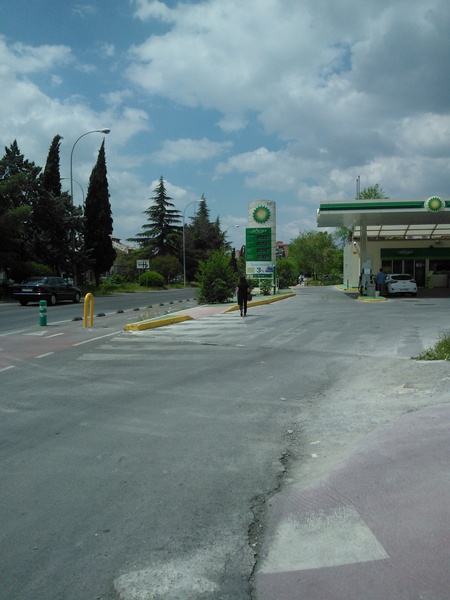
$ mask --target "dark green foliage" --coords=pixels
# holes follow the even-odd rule
[[[270,294],[272,290],[273,284],[271,279],[261,279],[259,285],[260,290],[263,295],[270,295]]]
[[[172,198],[167,195],[163,178],[161,175],[158,185],[154,190],[155,196],[152,197],[153,203],[144,213],[148,218],[148,222],[144,224],[140,233],[136,234],[136,238],[129,238],[128,241],[137,242],[142,249],[146,249],[150,257],[158,255],[166,256],[179,254],[180,245],[179,240],[181,233],[181,227],[177,224],[181,221],[180,212],[173,208]]]
[[[229,257],[221,251],[213,251],[207,260],[200,261],[197,276],[199,287],[197,299],[200,304],[212,303],[223,303],[232,299],[235,294],[238,278],[238,276],[230,264]]]
[[[144,287],[164,287],[165,283],[164,277],[160,274],[156,272],[152,271],[148,271],[139,276],[139,284]]]
[[[182,270],[181,264],[177,258],[173,256],[158,256],[151,260],[151,268],[155,271],[162,275],[167,283],[169,283],[174,280],[177,276],[181,274]]]
[[[60,143],[62,139],[61,135],[56,135],[52,141],[49,151],[45,167],[41,177],[42,188],[51,194],[55,197],[61,196],[60,162],[59,149],[60,151]]]
[[[220,223],[218,218],[213,222],[210,221],[210,212],[207,206],[205,195],[203,194],[199,202],[199,207],[190,225],[185,226],[186,266],[187,281],[193,280],[198,268],[199,262],[207,259],[211,252],[222,249],[224,244],[224,235],[220,229]]]
[[[5,271],[8,277],[19,280],[20,278],[17,269],[22,262],[32,258],[30,254],[28,241],[30,236],[31,228],[30,218],[33,204],[39,196],[39,175],[41,168],[26,160],[20,152],[16,139],[10,147],[5,149],[5,154],[0,161],[0,271]]]
[[[29,248],[31,255],[51,267],[52,272],[61,275],[72,271],[72,252],[71,233],[73,222],[73,210],[70,195],[61,192],[59,157],[59,149],[61,136],[57,135],[53,140],[50,148],[45,168],[41,176],[41,185],[39,197],[33,202]]]
[[[359,195],[359,199],[388,199],[383,189],[379,184],[375,184],[374,186],[370,186],[362,190]]]
[[[331,273],[335,268],[335,262],[336,254],[338,250],[334,242],[332,235],[326,232],[307,231],[302,233],[289,244],[289,258],[297,265],[297,272],[310,276],[316,279],[320,279],[323,275]]]
[[[297,283],[297,279],[298,275],[297,267],[295,263],[292,259],[286,258],[278,258],[276,264],[276,270],[279,286],[281,288],[286,288]]]
[[[96,286],[99,285],[101,274],[109,270],[113,264],[116,257],[116,252],[112,244],[111,235],[113,231],[113,222],[109,195],[105,154],[105,144],[103,140],[98,156],[97,162],[92,171],[90,178],[85,207],[84,232],[84,247],[94,274]]]

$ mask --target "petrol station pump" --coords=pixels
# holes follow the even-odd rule
[[[372,260],[367,255],[367,224],[361,224],[360,246],[361,266],[361,271],[359,281],[359,291],[361,295],[373,297],[375,296],[375,282],[372,270]]]
[[[370,296],[375,296],[375,282],[374,277],[372,271],[372,265],[370,259],[366,259],[366,261],[362,263],[361,267],[361,271],[359,285],[359,291],[361,295]]]

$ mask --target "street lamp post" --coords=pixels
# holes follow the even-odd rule
[[[73,182],[77,184],[78,184],[79,187],[81,191],[83,200],[83,207],[85,203],[85,193],[83,188],[79,182],[75,179],[73,179]],[[70,178],[64,177],[60,179],[62,180],[60,181],[69,179]],[[72,197],[71,200],[72,202]]]
[[[73,196],[73,185],[74,181],[73,176],[73,153],[76,145],[81,138],[92,133],[97,133],[110,134],[110,128],[106,128],[104,129],[100,129],[89,131],[81,135],[74,143],[71,150],[70,159],[70,190],[72,206],[74,205]],[[73,276],[74,282],[76,285],[76,272],[75,249],[75,230],[72,226],[72,262]]]
[[[198,201],[192,201],[186,205],[183,211],[183,275],[184,289],[186,286],[186,257],[185,238],[185,217],[186,209],[191,205],[196,203]]]

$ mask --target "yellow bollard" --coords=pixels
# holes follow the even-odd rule
[[[94,300],[93,294],[89,293],[88,292],[85,296],[84,301],[84,326],[86,329],[87,325],[87,320],[88,306],[90,306],[90,327],[94,326],[93,325]]]

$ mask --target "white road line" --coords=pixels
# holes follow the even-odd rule
[[[114,336],[112,335],[117,335],[124,332],[123,330],[119,330],[112,333],[101,336],[95,338],[91,338],[87,340],[82,341],[72,345],[74,347],[82,345],[91,342],[99,340],[104,338]]]
[[[0,372],[3,372],[8,370],[11,369],[15,368],[15,365],[10,365],[12,366],[3,367],[5,368],[0,369]]]
[[[61,332],[62,333],[58,333],[51,335],[47,336],[47,339],[63,335],[65,334]]]
[[[55,353],[53,352],[49,352],[41,355],[39,355],[34,358],[38,359],[46,357],[51,355]]]

